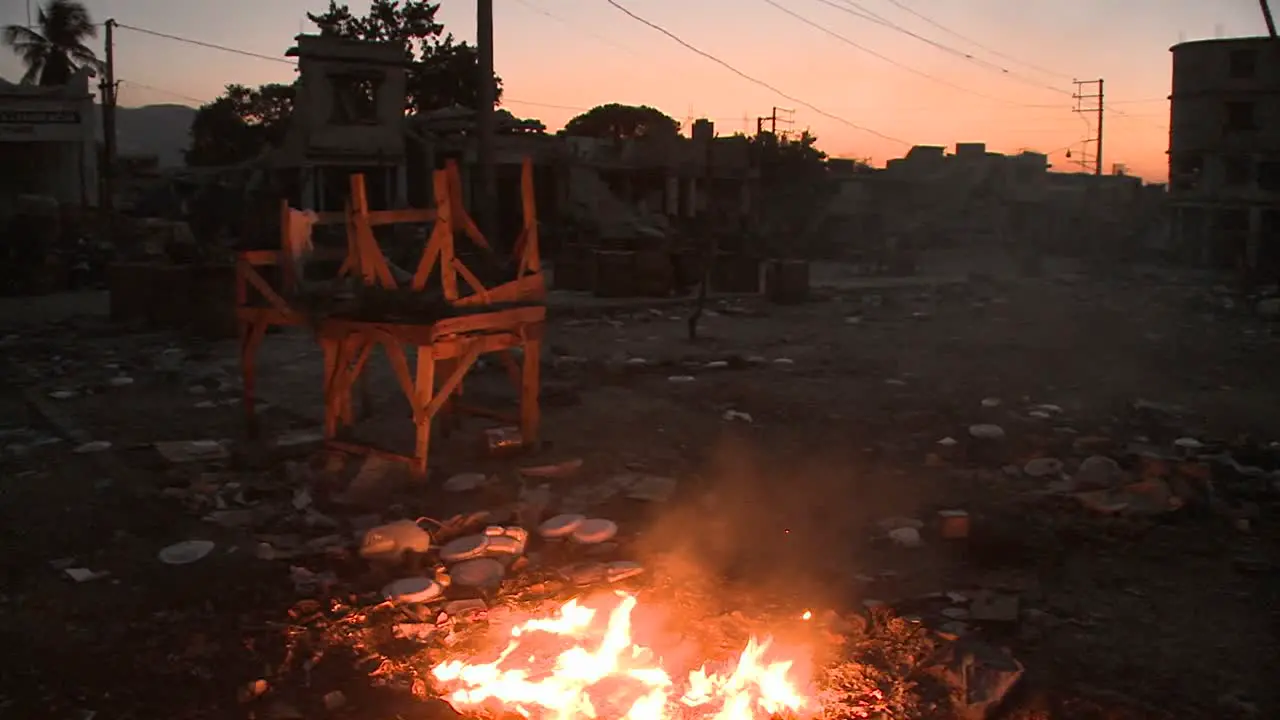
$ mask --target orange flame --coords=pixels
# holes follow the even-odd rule
[[[705,665],[689,673],[679,686],[655,652],[632,639],[632,613],[638,602],[634,596],[618,592],[616,605],[610,610],[602,629],[596,621],[597,611],[573,600],[562,606],[553,617],[530,619],[512,628],[506,648],[492,662],[472,664],[462,660],[443,661],[430,672],[456,711],[512,711],[536,720],[574,720],[603,717],[621,720],[668,720],[675,717],[714,720],[750,720],[784,713],[796,716],[813,716],[820,710],[795,675],[792,659],[770,659],[772,640],[751,638],[730,671],[723,673],[710,672]],[[546,636],[561,640],[558,650],[547,651]]]

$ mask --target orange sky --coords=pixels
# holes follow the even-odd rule
[[[702,115],[713,117],[722,134],[749,129],[775,105],[794,110],[794,128],[811,128],[823,149],[837,156],[872,157],[877,164],[901,155],[908,145],[984,141],[993,150],[1013,152],[1025,147],[1051,153],[1054,168],[1070,168],[1065,151],[1093,133],[1092,120],[1073,113],[1072,78],[1105,78],[1110,107],[1105,126],[1104,164],[1121,163],[1148,180],[1163,181],[1166,171],[1170,46],[1180,40],[1264,32],[1261,14],[1255,0],[771,0],[618,0],[623,5],[793,99],[750,82],[619,12],[604,0],[496,0],[496,67],[505,80],[508,109],[556,128],[580,110],[606,101],[655,105],[682,121]],[[323,0],[86,0],[95,18],[279,57],[297,32],[310,29],[303,13],[324,8]],[[117,35],[117,63],[122,105],[208,101],[226,84],[291,80],[294,70],[287,64],[238,55],[121,29]],[[474,2],[445,0],[439,17],[461,39],[474,37]],[[22,0],[0,8],[0,23],[26,22]],[[15,57],[2,53],[0,75],[12,78],[21,72]],[[838,34],[889,60],[852,46],[829,33]],[[900,30],[866,18],[872,13]],[[851,124],[871,129],[894,140],[856,129]],[[935,25],[910,13],[904,7],[926,15]]]

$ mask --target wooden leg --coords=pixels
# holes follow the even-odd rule
[[[340,375],[340,364],[342,357],[340,342],[329,339],[322,339],[321,344],[324,357],[324,380],[323,393],[325,409],[325,425],[324,430],[326,439],[332,439],[336,437],[338,416],[333,404],[337,385]]]
[[[520,428],[523,441],[530,447],[539,442],[540,418],[539,396],[540,388],[540,372],[541,340],[528,340],[524,345],[523,369],[520,396]]]
[[[442,421],[441,427],[443,436],[448,437],[454,429],[460,428],[461,420],[458,410],[458,405],[452,394],[445,402],[441,410],[440,416]],[[447,378],[452,375],[457,363],[455,358],[436,360],[436,376]],[[460,385],[457,393],[461,392]]]
[[[249,438],[256,439],[259,432],[256,410],[256,356],[267,329],[266,323],[261,321],[240,321],[239,325],[243,395],[242,401],[246,422],[246,428]]]
[[[433,347],[420,345],[417,349],[415,387],[414,420],[416,433],[414,469],[421,476],[427,473],[432,424],[432,417],[427,410],[432,403],[434,394],[436,361]]]

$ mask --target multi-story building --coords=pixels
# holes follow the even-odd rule
[[[1171,235],[1173,246],[1195,261],[1228,268],[1247,261],[1251,267],[1269,270],[1280,267],[1280,40],[1268,37],[1249,37],[1186,42],[1173,46],[1171,113],[1169,148]]]

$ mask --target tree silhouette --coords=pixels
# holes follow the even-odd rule
[[[477,48],[467,43],[456,41],[435,18],[440,4],[418,0],[372,0],[367,16],[354,16],[348,6],[331,0],[328,9],[322,14],[307,13],[307,17],[320,28],[322,35],[374,42],[399,42],[404,46],[408,67],[406,112],[422,112],[455,105],[476,109],[479,97]],[[501,98],[501,79],[494,76],[495,102]]]
[[[435,19],[440,4],[416,0],[372,0],[367,16],[354,15],[348,6],[331,1],[325,13],[306,16],[319,27],[322,35],[374,42],[399,42],[404,45],[408,67],[408,93],[405,112],[418,112],[456,105],[474,108],[478,98],[478,60],[475,46],[455,41]],[[283,141],[292,112],[295,93],[293,85],[272,84],[254,88],[230,84],[223,95],[198,109],[191,128],[191,144],[187,154],[187,164],[209,166],[237,164],[256,157],[268,148]],[[500,79],[495,76],[495,97],[500,97]]]
[[[36,29],[14,24],[6,26],[3,31],[3,42],[21,57],[26,67],[21,83],[49,86],[66,84],[80,67],[100,68],[101,64],[94,52],[84,44],[84,40],[97,37],[97,30],[88,11],[82,3],[71,0],[51,0],[47,5],[39,9]]]
[[[255,158],[268,148],[281,144],[286,135],[295,97],[294,85],[270,84],[254,88],[233,84],[227,86],[223,95],[200,108],[193,119],[191,130],[191,145],[186,152],[186,163],[191,166],[216,166],[233,164]]]
[[[612,103],[598,106],[569,120],[564,129],[564,134],[572,136],[620,139],[647,137],[674,136],[679,134],[680,123],[658,110],[648,106],[635,106]]]

